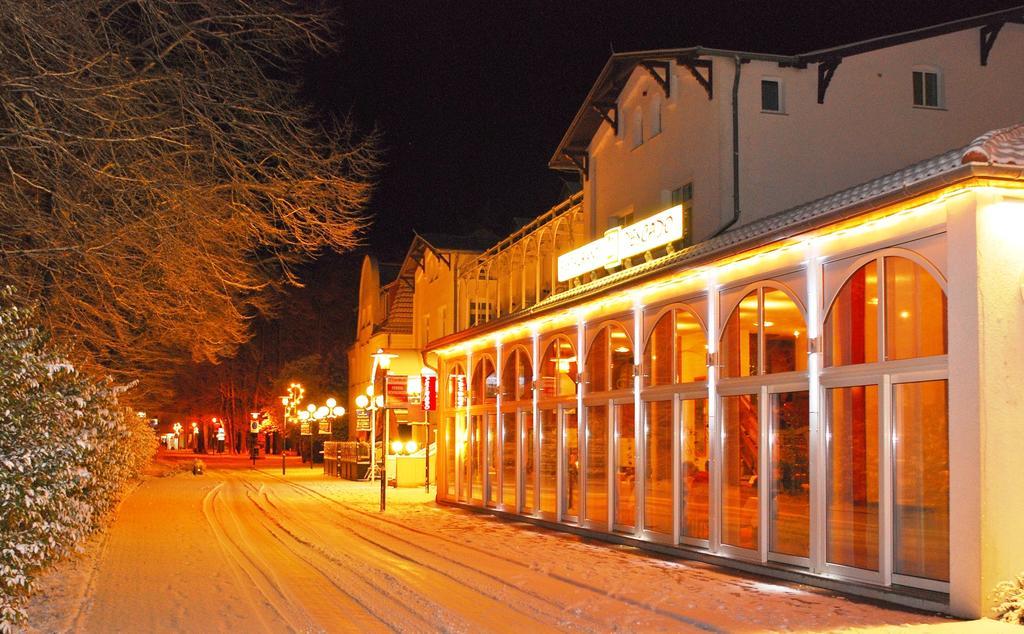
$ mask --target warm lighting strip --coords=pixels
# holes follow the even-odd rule
[[[528,332],[534,337],[540,333],[574,325],[583,316],[593,313],[610,313],[609,305],[622,304],[622,310],[629,310],[638,304],[643,304],[646,297],[667,289],[693,283],[705,282],[711,275],[720,285],[725,278],[739,277],[739,271],[757,268],[764,269],[766,261],[780,258],[785,255],[806,255],[821,247],[825,241],[864,234],[881,229],[890,229],[914,217],[935,212],[937,206],[951,198],[970,191],[992,189],[1023,189],[1024,183],[1016,186],[1006,183],[993,184],[990,179],[975,179],[971,182],[947,187],[932,193],[915,197],[895,206],[790,238],[785,241],[727,256],[718,261],[644,283],[637,287],[618,291],[556,313],[527,321],[438,350],[438,354],[443,357],[491,346],[495,340],[510,341]]]

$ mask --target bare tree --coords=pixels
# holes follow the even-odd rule
[[[87,364],[125,377],[140,378],[151,391],[179,364],[191,360],[215,361],[231,354],[249,338],[252,317],[272,313],[277,290],[296,281],[294,265],[323,249],[347,250],[357,244],[367,220],[363,214],[380,163],[375,135],[357,138],[347,121],[322,127],[296,96],[296,61],[329,47],[329,14],[303,4],[265,0],[0,0],[0,280],[14,285],[25,298],[39,302],[51,330]]]

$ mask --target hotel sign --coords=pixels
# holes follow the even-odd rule
[[[610,229],[601,238],[558,257],[558,281],[565,281],[602,267],[610,268],[616,265],[622,260],[645,252],[683,238],[683,212],[682,205],[677,205],[660,213],[627,226]]]

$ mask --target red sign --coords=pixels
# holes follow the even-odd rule
[[[437,408],[437,376],[421,376],[421,392],[422,396],[421,407],[423,411],[435,411]]]
[[[402,407],[409,407],[408,377],[404,375],[387,375],[385,378],[385,407],[389,408]]]

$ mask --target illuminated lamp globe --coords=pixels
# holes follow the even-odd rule
[[[375,402],[377,407],[379,408],[383,408],[384,406],[384,396],[382,395],[377,395],[375,398]]]
[[[337,404],[337,400],[332,397],[333,398],[328,398],[326,401],[326,405],[329,409],[333,409]]]
[[[285,396],[281,397],[281,402],[283,406],[287,406],[289,403],[289,397]]]
[[[334,406],[331,411],[333,416],[338,417],[344,416],[345,412],[345,408],[341,406]]]
[[[303,421],[308,420],[310,416],[309,412],[305,410],[301,410],[298,414],[299,419]]]
[[[316,407],[314,404],[310,403],[307,407],[307,411],[311,414],[316,411]]]
[[[364,394],[360,394],[356,396],[355,401],[357,408],[364,409],[369,405],[369,397]]]
[[[406,453],[411,454],[415,453],[418,449],[418,445],[416,441],[412,440],[405,443],[405,449]]]
[[[314,416],[318,419],[324,418],[330,413],[330,409],[326,406],[321,406],[315,410]]]
[[[391,443],[391,447],[394,453],[400,453],[403,448],[403,444],[401,440],[396,440]]]

